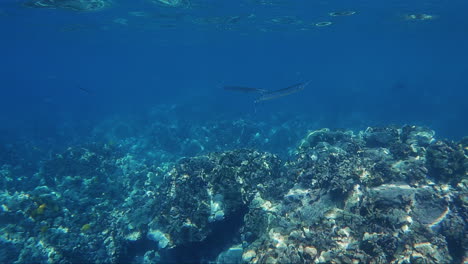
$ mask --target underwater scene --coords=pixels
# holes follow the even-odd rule
[[[0,263],[98,263],[287,264],[291,263],[370,264],[389,263],[393,264],[468,263],[468,2],[464,0],[369,1],[310,0],[0,0],[0,88]]]

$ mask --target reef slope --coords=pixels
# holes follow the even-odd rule
[[[284,162],[274,154],[250,149],[241,149],[185,158],[172,165],[150,164],[112,146],[95,144],[72,148],[46,161],[22,191],[17,188],[23,178],[13,178],[14,169],[2,166],[0,225],[0,262],[21,263],[43,262],[60,263],[206,263],[212,260],[221,263],[457,263],[467,259],[468,243],[466,228],[468,197],[468,140],[453,142],[435,139],[433,131],[415,126],[370,128],[361,132],[320,130],[310,132],[299,144],[293,157]]]

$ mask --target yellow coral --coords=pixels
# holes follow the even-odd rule
[[[44,203],[42,204],[36,209],[36,213],[40,215],[41,214],[43,214],[45,209],[46,209],[47,205]]]
[[[44,203],[42,204],[37,208],[31,211],[30,216],[34,218],[43,214],[44,214],[44,210],[46,209],[47,205]]]
[[[81,229],[81,232],[86,232],[90,230],[91,226],[91,224],[87,223],[89,224],[84,224]]]

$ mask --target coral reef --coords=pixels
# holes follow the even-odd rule
[[[19,263],[43,262],[68,263],[223,263],[459,263],[468,257],[466,227],[468,196],[468,140],[453,142],[435,139],[433,130],[415,126],[393,127],[374,127],[358,132],[322,129],[307,133],[287,161],[271,153],[250,148],[238,148],[234,150],[206,151],[218,144],[200,143],[205,150],[187,151],[190,141],[203,138],[203,133],[174,147],[166,142],[175,142],[186,135],[182,128],[166,133],[156,133],[153,142],[159,148],[173,148],[178,153],[195,153],[194,157],[185,155],[176,162],[153,161],[148,155],[137,155],[151,144],[133,135],[130,125],[114,131],[120,135],[115,143],[93,144],[71,147],[45,161],[31,179],[31,187],[10,191],[15,181],[11,166],[5,164],[1,168],[3,190],[0,194],[0,262]],[[248,136],[235,147],[255,139],[256,131],[247,132],[247,125],[239,125]],[[163,119],[147,132],[170,129]],[[222,121],[216,128],[199,130],[236,129],[236,124],[223,127]]]
[[[186,115],[185,110],[178,105],[154,107],[143,119],[127,118],[111,119],[94,128],[93,137],[112,145],[117,145],[123,151],[130,153],[140,160],[150,160],[154,163],[170,162],[182,157],[188,157],[222,151],[243,148],[252,148],[262,151],[272,152],[283,158],[294,152],[295,145],[308,130],[316,124],[306,122],[303,117],[276,114],[271,116],[269,122],[256,122],[250,119],[241,118],[229,119],[222,117],[215,121],[210,119],[194,120]],[[203,116],[204,112],[199,114]]]

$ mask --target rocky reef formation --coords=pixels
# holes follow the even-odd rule
[[[19,188],[13,171],[7,166],[2,167],[1,186],[8,187],[0,193],[0,262],[19,263],[41,262],[66,263],[205,263],[212,261],[219,263],[458,263],[467,259],[468,243],[466,220],[468,216],[468,140],[453,142],[435,139],[433,131],[419,127],[374,127],[361,132],[320,130],[309,132],[287,162],[273,154],[252,149],[241,149],[183,158],[174,164],[149,163],[113,144],[92,144],[72,148],[44,162],[25,189]]]
[[[312,132],[303,140],[298,150],[298,158],[286,165],[295,186],[285,192],[283,200],[271,202],[274,209],[250,211],[245,217],[244,235],[256,234],[253,239],[245,241],[243,260],[250,263],[393,263],[443,263],[460,262],[466,253],[466,230],[467,166],[466,145],[434,140],[433,132],[422,128],[408,126],[401,128],[370,128],[356,135],[350,132],[321,130]],[[445,176],[440,172],[441,168],[449,173]],[[265,219],[259,227],[259,219]]]
[[[118,117],[101,123],[93,129],[93,137],[110,145],[117,145],[121,150],[132,154],[136,159],[150,161],[154,163],[161,163],[173,161],[183,157],[190,157],[229,150],[244,148],[250,148],[273,153],[285,158],[294,152],[296,143],[300,140],[307,131],[313,127],[317,127],[318,123],[313,123],[304,116],[285,114],[273,114],[266,121],[258,122],[248,118],[230,118],[222,116],[212,119],[196,119],[196,117],[187,116],[187,112],[192,111],[177,105],[155,107],[144,116],[139,118],[129,117]],[[207,116],[206,112],[197,111],[198,116]]]

